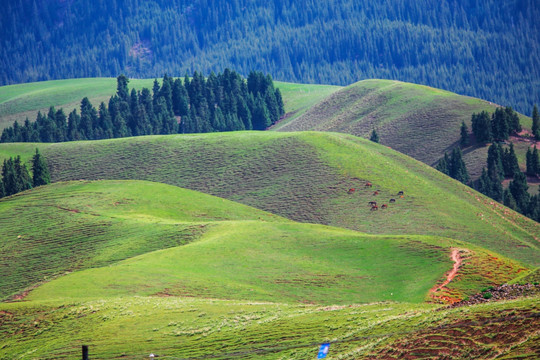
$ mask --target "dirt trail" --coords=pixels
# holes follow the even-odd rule
[[[437,289],[441,289],[453,280],[457,273],[459,268],[462,264],[462,260],[458,249],[453,249],[451,253],[451,258],[454,262],[453,269],[448,273],[447,278],[441,285],[435,288],[431,291],[437,291]]]

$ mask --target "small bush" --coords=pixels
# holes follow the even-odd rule
[[[485,299],[489,299],[492,298],[493,295],[489,292],[484,292],[483,294],[483,298]]]

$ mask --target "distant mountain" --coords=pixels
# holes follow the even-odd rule
[[[131,77],[161,77],[165,72],[177,77],[198,70],[208,73],[230,67],[246,75],[252,69],[271,73],[276,80],[346,85],[367,78],[386,78],[423,84],[481,98],[513,107],[523,113],[530,113],[534,103],[540,103],[540,7],[536,0],[442,0],[437,2],[412,0],[385,2],[343,0],[339,1],[280,0],[264,1],[233,0],[225,2],[202,0],[121,0],[103,1],[81,0],[17,0],[6,3],[0,17],[0,84],[90,76],[116,76],[122,72]]]

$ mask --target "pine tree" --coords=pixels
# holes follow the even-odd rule
[[[466,147],[468,145],[469,141],[469,137],[468,130],[467,126],[463,120],[462,122],[460,132],[461,136],[460,137],[460,144],[462,147]]]
[[[17,155],[14,160],[14,167],[16,175],[17,182],[19,183],[19,191],[24,191],[32,188],[32,180],[30,176],[27,168],[25,164],[23,164],[21,160],[20,155]]]
[[[35,187],[48,184],[50,183],[50,177],[47,163],[44,158],[40,154],[38,149],[36,147],[36,152],[33,157],[32,164],[33,182],[33,186]]]
[[[372,142],[379,143],[380,139],[379,140],[379,136],[376,130],[377,129],[373,129],[371,134],[370,139]]]
[[[482,173],[480,177],[477,181],[475,185],[475,189],[481,193],[489,197],[492,197],[491,193],[493,186],[492,181],[487,172],[485,168],[482,168]]]
[[[533,109],[532,116],[532,133],[536,140],[540,140],[540,117],[537,106],[535,104]]]
[[[504,171],[502,161],[502,151],[500,145],[494,143],[489,147],[488,152],[487,164],[488,174],[492,179],[494,181],[501,182],[504,178]]]
[[[449,176],[450,176],[449,166],[450,162],[450,160],[447,153],[445,152],[444,156],[439,161],[436,167],[437,170]]]
[[[129,81],[129,79],[124,75],[122,74],[117,77],[117,95],[120,99],[124,101],[128,101],[129,93],[128,85]]]
[[[513,179],[510,183],[508,188],[514,198],[516,202],[517,207],[517,211],[522,213],[528,208],[528,204],[530,199],[530,196],[528,192],[528,187],[525,174],[519,172],[515,174]]]
[[[535,144],[533,151],[532,150],[532,155],[531,157],[532,163],[531,167],[534,173],[534,175],[540,175],[540,160],[538,150]]]
[[[491,125],[491,121],[489,115],[486,111],[482,111],[481,113],[477,114],[473,114],[471,119],[472,123],[472,130],[477,142],[486,144],[492,140]]]
[[[462,157],[462,153],[460,148],[455,148],[452,153],[450,160],[449,168],[450,176],[455,179],[463,183],[467,183],[470,178],[465,164]]]
[[[513,177],[515,173],[516,172],[520,171],[518,162],[517,157],[515,153],[513,143],[510,143],[510,147],[504,150],[503,159],[503,165],[505,177]]]
[[[509,189],[505,189],[504,192],[504,199],[503,204],[507,207],[515,211],[518,211],[517,203]]]

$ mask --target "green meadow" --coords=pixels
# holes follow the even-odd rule
[[[0,199],[0,358],[31,359],[79,359],[82,345],[89,345],[91,359],[144,359],[152,353],[163,359],[315,359],[320,343],[331,342],[328,359],[479,358],[538,359],[540,312],[538,296],[455,308],[445,306],[502,283],[538,283],[540,225],[434,170],[428,164],[457,140],[462,119],[470,122],[470,113],[494,109],[496,105],[431,88],[393,81],[369,80],[346,87],[277,83],[284,97],[287,115],[272,131],[150,136],[106,140],[57,143],[0,144],[0,160],[19,155],[28,165],[37,147],[49,163],[53,183]],[[54,106],[70,111],[87,95],[95,106],[115,93],[116,82],[113,78],[64,80],[0,87],[0,128]],[[465,158],[473,168],[485,159],[486,147],[465,150]],[[364,139],[376,127],[384,144],[390,140],[393,149]],[[461,263],[454,279],[442,287],[455,263],[450,255],[458,253]],[[130,80],[130,87],[151,87],[153,80]],[[527,143],[515,147],[521,159]],[[378,211],[367,204],[377,201]],[[527,128],[531,119],[521,118]]]

